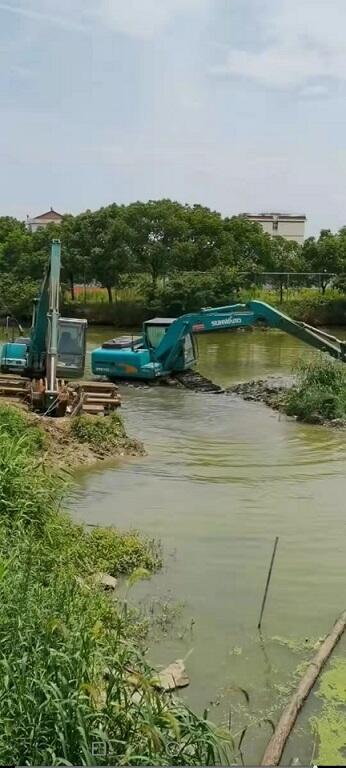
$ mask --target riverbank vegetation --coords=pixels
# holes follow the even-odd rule
[[[302,422],[313,424],[325,424],[335,427],[346,427],[346,367],[344,363],[334,360],[323,354],[316,354],[310,360],[302,359],[298,360],[291,377],[270,377],[266,379],[250,381],[231,386],[228,391],[239,395],[245,400],[261,402],[276,410],[281,412]]]
[[[283,402],[284,409],[287,414],[295,417],[300,421],[311,423],[319,423],[336,421],[339,423],[346,422],[346,375],[345,364],[331,359],[324,355],[314,357],[311,361],[301,360],[295,368],[296,382],[292,389],[288,390]]]
[[[52,225],[32,233],[26,229],[24,223],[10,217],[0,217],[0,311],[11,311],[22,320],[30,317],[31,303],[46,263],[51,239],[58,236],[62,241],[65,312],[86,316],[91,322],[133,326],[155,312],[173,315],[198,309],[202,306],[222,304],[253,297],[259,291],[269,291],[273,303],[288,304],[292,315],[301,319],[332,323],[346,322],[346,301],[344,294],[346,267],[346,226],[336,234],[324,229],[317,238],[308,238],[303,245],[264,233],[260,225],[241,217],[223,217],[218,213],[200,205],[183,205],[168,199],[120,206],[113,204],[93,212],[87,211],[77,216],[65,215],[60,225]],[[300,293],[304,289],[309,291],[308,307],[307,296]],[[327,295],[332,286],[334,295]]]
[[[47,436],[14,408],[0,408],[0,735],[0,764],[171,765],[196,765],[222,762],[222,736],[207,721],[196,716],[181,702],[157,690],[154,671],[146,660],[141,639],[145,637],[146,623],[127,603],[103,591],[92,575],[99,572],[146,575],[161,566],[161,548],[136,533],[121,533],[116,530],[95,529],[90,533],[82,526],[75,524],[60,510],[67,487],[65,477],[50,471],[44,461]]]

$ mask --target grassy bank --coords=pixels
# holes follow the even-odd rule
[[[308,362],[301,360],[296,369],[296,383],[293,388],[286,393],[281,406],[287,414],[295,417],[300,421],[311,423],[337,422],[341,426],[346,420],[346,371],[344,363],[332,360],[321,354]]]
[[[150,301],[141,296],[127,300],[120,299],[112,304],[108,304],[104,302],[93,302],[85,304],[78,302],[69,302],[64,305],[63,312],[66,316],[86,318],[91,325],[112,325],[119,328],[140,327],[143,321],[156,314],[164,316],[178,316],[182,314],[199,310],[203,306],[218,306],[229,303],[254,299],[262,300],[275,306],[293,318],[317,326],[341,326],[346,325],[346,298],[336,291],[330,290],[323,296],[317,290],[307,289],[285,294],[283,303],[280,303],[278,292],[262,290],[242,291],[238,294],[224,293],[195,289],[192,284],[189,290],[176,294],[163,290],[159,291],[156,297]]]
[[[135,572],[137,578],[161,566],[161,548],[136,533],[121,533],[116,530],[94,529],[91,534],[82,526],[75,525],[61,510],[67,483],[62,477],[48,470],[44,459],[48,435],[14,408],[0,408],[0,691],[0,764],[67,764],[130,765],[209,764],[221,759],[219,735],[211,725],[197,717],[180,702],[159,692],[154,685],[155,673],[146,660],[141,641],[145,636],[145,623],[127,604],[104,593],[93,577],[96,572],[108,572],[115,576]]]
[[[33,434],[39,433],[46,461],[57,467],[77,468],[83,465],[92,465],[100,461],[125,456],[137,456],[145,453],[142,443],[127,436],[122,419],[118,413],[114,413],[106,418],[93,416],[85,414],[73,419],[68,418],[54,419],[21,410],[14,406],[13,413],[16,413],[16,419],[26,424]],[[1,410],[0,412],[0,428],[1,426]]]

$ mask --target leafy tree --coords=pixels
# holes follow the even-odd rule
[[[112,303],[113,299],[112,289],[120,285],[122,275],[130,273],[134,269],[135,261],[132,246],[134,239],[134,234],[125,219],[123,208],[112,207],[111,213],[108,209],[101,209],[97,215],[97,233],[92,253],[94,261],[93,271],[96,278],[107,290],[109,302]]]
[[[96,245],[97,231],[97,223],[96,214],[87,211],[75,217],[68,215],[64,216],[61,226],[62,252],[62,257],[63,275],[70,287],[72,301],[75,301],[75,283],[80,281],[85,283],[95,277],[95,271],[92,264],[93,256],[93,251]]]
[[[305,242],[303,248],[303,257],[308,269],[317,273],[320,273],[318,282],[321,288],[322,294],[324,294],[329,281],[331,274],[339,274],[342,270],[342,250],[340,246],[340,238],[332,234],[330,230],[321,230],[319,239],[309,238]]]
[[[169,200],[151,201],[147,203],[138,202],[128,206],[126,210],[126,220],[133,233],[133,250],[138,266],[141,271],[150,273],[153,285],[155,289],[159,278],[169,274],[177,265],[177,255],[181,252],[178,247],[185,237],[188,229],[183,206]]]
[[[243,279],[245,284],[252,280],[263,272],[271,270],[272,256],[272,245],[273,241],[268,234],[264,233],[261,226],[255,222],[250,222],[241,216],[224,219],[224,227],[228,237],[227,245],[225,246],[228,250],[228,262],[239,269],[244,275]]]
[[[285,283],[288,287],[288,279],[284,273],[292,273],[302,271],[303,265],[301,250],[300,245],[294,241],[288,241],[280,236],[277,236],[272,239],[271,246],[271,271],[278,274],[277,280],[280,292],[280,304],[283,300],[283,290]]]

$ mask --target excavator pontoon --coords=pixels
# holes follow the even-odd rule
[[[85,373],[87,320],[81,319],[61,318],[59,308],[61,259],[61,245],[59,240],[53,240],[51,252],[39,297],[34,302],[30,337],[20,336],[15,340],[3,344],[0,355],[0,394],[9,398],[18,397],[24,400],[36,410],[54,416],[75,415],[83,411],[91,413],[99,413],[112,410],[120,405],[120,398],[114,384],[91,381],[78,381]]]

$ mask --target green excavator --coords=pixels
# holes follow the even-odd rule
[[[148,382],[163,380],[173,376],[188,386],[192,382],[193,386],[198,384],[196,375],[191,377],[198,360],[198,350],[195,338],[196,334],[234,329],[245,329],[259,325],[281,330],[296,337],[311,346],[321,351],[326,352],[336,359],[346,362],[346,343],[327,333],[302,322],[297,322],[277,309],[261,301],[251,301],[245,304],[236,304],[214,308],[207,308],[195,313],[187,314],[177,318],[154,318],[144,323],[142,336],[116,338],[106,342],[91,353],[93,375],[106,377],[110,381],[124,380],[131,381],[139,380]],[[221,388],[209,387],[210,391],[216,391]],[[208,386],[199,388],[208,390]]]
[[[87,382],[82,379],[85,369],[87,321],[83,319],[70,319],[61,317],[59,307],[61,259],[61,245],[59,240],[53,240],[50,254],[39,297],[34,302],[30,337],[21,336],[3,344],[0,353],[0,394],[8,398],[17,397],[25,400],[36,410],[52,416],[74,415],[81,412],[98,413],[112,410],[120,405],[120,398],[115,387],[95,381]]]

